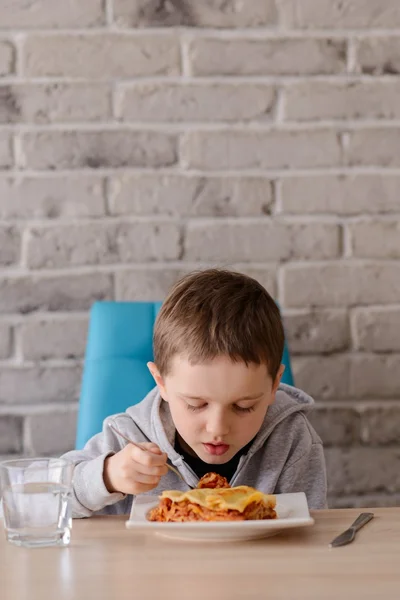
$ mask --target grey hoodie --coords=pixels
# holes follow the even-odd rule
[[[309,411],[314,403],[312,398],[300,390],[281,383],[276,394],[275,402],[268,410],[262,425],[247,454],[241,456],[236,472],[230,482],[231,485],[246,485],[254,487],[265,493],[283,493],[305,491],[310,509],[326,508],[326,473],[322,442],[308,421],[305,413]],[[104,461],[106,457],[121,450],[126,443],[107,426],[111,423],[129,438],[137,442],[151,441],[157,444],[163,452],[167,453],[169,460],[180,472],[188,484],[195,486],[199,479],[174,448],[175,428],[167,403],[163,401],[155,387],[139,404],[128,408],[126,412],[108,417],[103,423],[103,431],[90,439],[82,450],[69,452],[64,457],[74,462],[73,517],[86,517],[96,514],[129,514],[134,497],[116,493],[109,493],[104,485],[103,476]],[[188,490],[184,482],[172,471],[161,478],[159,486],[149,493],[156,495],[167,489]],[[210,464],[210,471],[215,469]]]

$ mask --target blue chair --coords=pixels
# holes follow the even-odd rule
[[[129,407],[141,401],[154,386],[154,381],[146,366],[147,362],[153,360],[152,341],[153,325],[162,302],[109,302],[103,301],[94,303],[90,312],[90,319],[79,407],[76,443],[77,450],[83,448],[88,439],[102,430],[102,423],[107,416],[124,411]],[[288,350],[285,345],[283,361],[286,367],[282,382],[292,385],[293,381]]]

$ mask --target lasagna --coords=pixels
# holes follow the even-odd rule
[[[226,479],[214,473],[208,473],[201,479],[196,489],[183,492],[174,490],[164,491],[161,495],[159,505],[151,511],[148,517],[149,521],[176,522],[199,521],[236,521],[274,519],[276,518],[275,506],[276,502],[275,496],[265,494],[249,486],[230,487]]]
[[[216,473],[212,472],[204,475],[199,481],[197,488],[214,488],[212,489],[219,488],[229,488],[231,487],[228,482],[226,478]]]

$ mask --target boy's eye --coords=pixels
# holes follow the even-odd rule
[[[235,412],[243,414],[244,413],[249,413],[254,411],[255,410],[255,406],[243,407],[240,406],[235,404],[236,405],[232,405],[232,407]],[[207,407],[207,403],[204,403],[200,405],[192,405],[187,402],[186,401],[186,406],[188,410],[193,412],[197,412]]]
[[[194,412],[198,411],[206,407],[207,405],[208,404],[199,405],[199,406],[188,404],[190,403],[186,403],[187,409]]]
[[[255,406],[243,407],[236,405],[233,406],[233,407],[236,412],[243,413],[247,413],[251,412],[255,410]]]

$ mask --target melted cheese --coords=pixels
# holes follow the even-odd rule
[[[192,503],[200,505],[211,510],[226,510],[231,509],[243,512],[251,502],[263,503],[273,509],[276,504],[275,496],[264,494],[251,487],[245,486],[240,486],[231,488],[223,488],[211,489],[207,488],[190,490],[186,492],[171,490],[162,492],[161,498],[167,498],[174,502],[181,502],[186,500]]]

